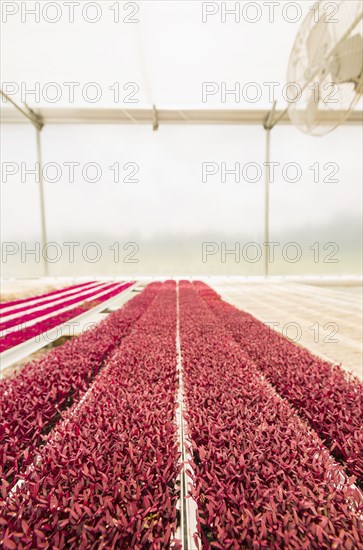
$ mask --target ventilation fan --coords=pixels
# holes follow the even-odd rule
[[[288,110],[291,121],[304,132],[313,135],[322,135],[327,134],[348,118],[351,112],[363,96],[363,30],[362,26],[363,4],[361,0],[343,0],[332,2],[328,0],[320,0],[313,5],[301,26],[295,41],[289,61],[288,80],[292,89],[296,90],[296,97],[290,98]]]

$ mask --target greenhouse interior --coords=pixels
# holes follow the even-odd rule
[[[116,549],[157,550],[322,549],[351,550],[363,548],[363,350],[362,297],[363,5],[360,0],[242,1],[163,0],[33,1],[1,1],[1,282],[0,305],[0,547],[6,550]]]

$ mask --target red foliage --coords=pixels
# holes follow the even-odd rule
[[[16,325],[19,325],[19,329],[16,329],[0,338],[0,352],[5,351],[34,337],[44,333],[61,324],[79,315],[83,314],[86,310],[94,307],[115,296],[130,287],[133,283],[117,284],[103,295],[92,301],[82,303],[81,305],[72,309],[45,319],[25,328],[21,328],[21,323],[31,320],[26,316],[9,321],[9,323],[15,322]],[[34,318],[39,317],[45,312],[50,313],[62,306],[57,306],[53,308],[49,307],[41,313],[38,311],[31,314]],[[80,301],[81,300],[78,299],[73,302]],[[65,305],[71,305],[69,303]]]
[[[23,305],[20,304],[8,311],[0,310],[0,319],[7,318],[5,317],[16,315],[23,312],[29,312],[35,308],[43,308],[37,311],[37,316],[40,316],[43,312],[47,313],[47,307],[55,305],[58,306],[51,311],[55,311],[57,308],[72,304],[83,300],[85,294],[92,293],[101,292],[102,288],[106,286],[105,283],[97,283],[87,287],[74,290],[72,289],[64,294],[60,295],[59,294],[32,302],[28,301]],[[0,325],[0,330],[2,331],[11,327],[9,326],[2,327],[4,321],[2,321]],[[67,301],[75,298],[78,298],[73,302],[67,305]],[[23,323],[27,321],[24,317],[21,317],[21,322]],[[15,323],[10,326],[13,326],[19,323],[16,316]],[[57,301],[62,303],[58,304],[55,304]],[[86,294],[85,298],[87,298]]]
[[[29,302],[46,300],[50,297],[56,298],[56,295],[61,293],[70,292],[74,291],[83,287],[89,286],[95,283],[90,281],[82,284],[74,285],[51,291],[47,293],[39,295],[34,296],[30,296],[25,298],[12,301],[5,301],[0,303],[0,309],[7,308],[11,306],[16,306],[22,304],[26,305]]]
[[[224,549],[256,548],[293,548],[298,549],[357,548],[363,545],[362,515],[363,510],[360,490],[351,487],[340,466],[335,463],[319,438],[296,414],[293,408],[273,390],[244,350],[235,342],[189,282],[180,284],[180,333],[186,406],[186,417],[191,445],[194,490],[193,494],[198,506],[198,525],[203,548]]]
[[[67,413],[65,421],[61,422],[40,452],[40,456],[28,473],[24,484],[8,499],[2,515],[3,543],[6,548],[105,548],[160,549],[169,547],[177,525],[176,504],[178,493],[176,485],[179,457],[175,423],[177,378],[176,367],[176,296],[175,283],[170,282],[163,285],[155,300],[136,324],[96,379],[82,402]],[[152,285],[146,292],[149,297],[160,285]]]
[[[178,525],[177,511],[179,460],[176,419],[177,369],[176,342],[176,295],[175,282],[150,284],[144,292],[93,330],[53,351],[44,359],[24,370],[13,380],[0,382],[0,408],[3,412],[5,445],[1,454],[7,477],[2,483],[2,546],[9,549],[56,548],[86,549],[131,548],[138,550],[170,548]],[[351,549],[363,547],[363,495],[334,460],[320,438],[289,402],[278,394],[257,365],[258,357],[251,359],[253,340],[261,341],[262,358],[267,348],[263,332],[249,332],[244,346],[235,341],[232,328],[240,322],[238,315],[205,286],[183,282],[180,286],[180,340],[182,356],[186,422],[190,444],[193,489],[192,494],[198,505],[198,531],[204,549],[222,550],[246,548]],[[277,339],[270,353],[280,356]],[[68,405],[60,422],[58,415]]]
[[[289,400],[301,416],[308,420],[335,457],[345,465],[350,474],[356,476],[359,483],[363,485],[363,385],[356,377],[351,376],[340,367],[317,358],[307,350],[293,343],[271,329],[251,315],[241,311],[222,301],[214,291],[202,283],[195,283],[195,287],[208,305],[236,341],[254,362],[257,367],[282,396]]]
[[[103,365],[106,358],[119,344],[132,328],[135,322],[146,310],[158,292],[159,286],[156,282],[147,288],[144,292],[125,304],[123,308],[110,315],[96,327],[71,340],[50,352],[43,358],[24,367],[16,377],[0,380],[0,477],[10,481],[15,480],[18,473],[23,470],[32,459],[35,448],[41,444],[43,437],[59,419],[63,410],[67,408],[87,390],[90,384]]]

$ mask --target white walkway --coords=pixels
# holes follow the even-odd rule
[[[362,287],[331,288],[290,282],[252,283],[226,281],[211,284],[224,300],[249,313],[264,322],[272,325],[277,330],[294,340],[298,340],[301,345],[309,349],[315,354],[342,365],[342,367],[353,372],[363,380],[363,365],[362,342],[363,331],[362,318]]]

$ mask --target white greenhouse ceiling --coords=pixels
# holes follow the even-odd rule
[[[252,2],[152,1],[148,0],[139,2],[40,2],[40,13],[33,12],[36,2],[2,2],[3,15],[6,19],[2,35],[2,85],[18,101],[25,100],[31,107],[130,107],[147,108],[154,104],[163,109],[189,109],[212,108],[243,109],[269,109],[273,99],[278,100],[278,109],[286,106],[283,96],[289,55],[298,29],[312,3],[308,1],[290,2]],[[240,14],[226,13],[236,5],[241,10],[249,3],[249,8]],[[5,4],[18,4],[19,12],[5,12]],[[10,83],[17,83],[19,90],[13,90]],[[238,98],[233,94],[229,90],[237,90]],[[69,23],[72,10],[74,22]],[[45,5],[49,5],[46,11],[42,11]],[[27,45],[19,49],[19,43]],[[97,19],[97,24],[90,22]]]

